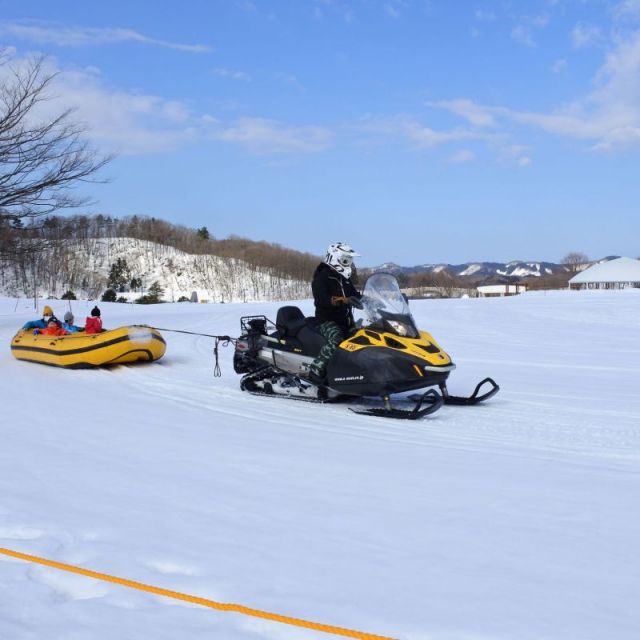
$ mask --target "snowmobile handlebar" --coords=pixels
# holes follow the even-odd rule
[[[363,309],[363,304],[359,297],[355,296],[348,296],[350,297],[342,296],[331,296],[331,304],[334,306],[345,305],[349,305],[354,307],[358,309]]]

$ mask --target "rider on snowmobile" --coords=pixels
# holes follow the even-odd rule
[[[313,382],[321,384],[325,379],[327,363],[331,358],[342,341],[348,336],[354,325],[352,307],[362,308],[361,297],[351,280],[353,258],[360,255],[347,244],[338,242],[330,245],[324,259],[315,270],[312,283],[312,288],[315,306],[315,316],[318,322],[318,331],[326,338],[326,343],[310,367],[310,378]]]

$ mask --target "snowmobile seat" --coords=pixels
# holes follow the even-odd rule
[[[279,336],[283,338],[290,337],[295,337],[299,331],[306,323],[306,318],[300,309],[296,306],[285,306],[278,309],[276,320],[276,326]]]
[[[309,356],[316,357],[326,342],[326,339],[321,335],[317,329],[318,325],[318,320],[314,317],[306,318],[306,322],[299,330],[296,337],[302,347],[304,354]]]

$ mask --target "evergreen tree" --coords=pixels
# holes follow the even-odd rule
[[[148,290],[146,294],[135,300],[135,302],[139,304],[154,304],[162,302],[162,297],[164,294],[164,290],[158,281],[154,281]]]
[[[108,288],[103,294],[101,298],[101,301],[106,302],[115,302],[117,298],[117,294],[115,290],[111,288]]]
[[[111,266],[108,278],[107,285],[108,287],[117,291],[124,291],[125,286],[128,284],[130,277],[130,271],[125,258],[118,258]]]
[[[155,303],[160,302],[164,294],[164,290],[158,281],[154,281],[150,287],[147,293],[148,297]]]

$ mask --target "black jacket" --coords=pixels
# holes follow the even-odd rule
[[[361,294],[356,289],[351,280],[346,278],[325,263],[320,263],[314,273],[312,285],[315,307],[315,316],[320,322],[331,321],[335,322],[346,335],[354,323],[351,305],[342,303],[338,304],[332,304],[332,298],[341,297],[348,298],[352,296],[360,298]]]

